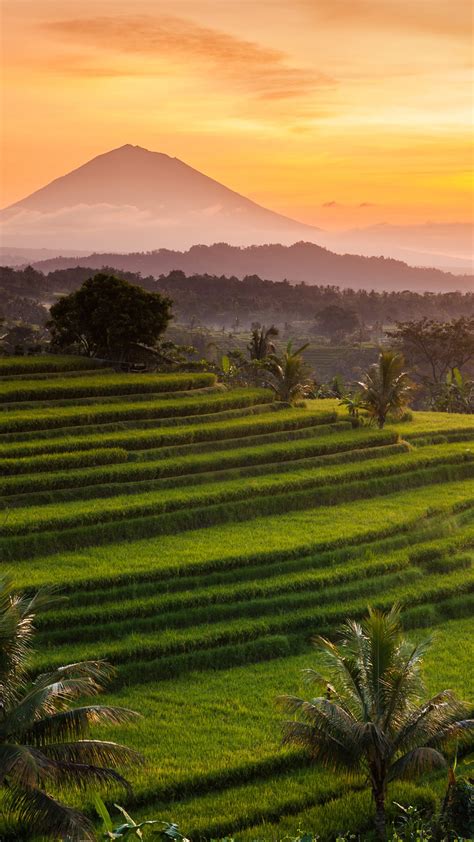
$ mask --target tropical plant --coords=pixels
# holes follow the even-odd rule
[[[432,395],[431,407],[437,411],[441,411],[453,413],[461,413],[474,414],[474,381],[464,377],[458,368],[455,368],[446,374],[445,382],[432,390]]]
[[[293,351],[291,342],[289,342],[283,356],[272,355],[268,357],[267,369],[268,373],[267,384],[275,393],[279,401],[292,403],[307,396],[313,388],[313,384],[309,377],[309,370],[302,357],[302,352],[308,347],[308,343]]]
[[[124,808],[117,804],[113,806],[120,812],[123,817],[119,825],[115,826],[108,810],[102,799],[97,795],[94,802],[96,810],[102,821],[104,831],[103,835],[105,839],[113,840],[120,839],[124,839],[133,836],[143,840],[143,829],[153,826],[160,825],[159,836],[160,834],[163,842],[190,842],[179,830],[178,825],[164,821],[155,819],[144,820],[137,823]]]
[[[342,396],[339,401],[339,405],[346,408],[350,417],[351,422],[354,426],[358,426],[360,422],[360,410],[364,408],[364,404],[361,392],[358,391],[354,393],[348,393]]]
[[[32,597],[13,593],[10,580],[3,578],[0,582],[0,777],[2,788],[2,805],[9,817],[28,832],[55,839],[66,837],[70,840],[96,839],[91,823],[81,812],[62,803],[56,796],[63,785],[81,791],[89,786],[119,784],[129,789],[128,781],[116,770],[141,758],[137,753],[118,743],[89,739],[90,726],[99,723],[124,723],[136,718],[137,714],[126,709],[94,704],[71,707],[78,697],[98,695],[113,669],[105,662],[82,662],[60,667],[52,672],[29,680],[28,675],[36,613],[56,599],[49,593],[42,590]]]
[[[375,804],[375,830],[377,839],[385,841],[386,829],[385,801],[388,783],[394,779],[420,775],[424,771],[444,766],[445,760],[441,751],[455,739],[462,741],[474,728],[474,719],[469,719],[467,706],[457,700],[451,690],[444,690],[429,700],[422,701],[424,690],[421,673],[424,656],[430,641],[414,645],[403,637],[399,607],[395,606],[386,613],[369,608],[367,617],[361,622],[349,620],[342,626],[338,644],[318,636],[314,642],[320,654],[327,676],[311,669],[305,671],[309,681],[323,683],[325,694],[308,701],[294,696],[283,696],[282,703],[296,717],[284,725],[284,741],[306,748],[314,759],[333,769],[344,769],[354,774],[364,770],[371,787]]]
[[[361,395],[360,406],[366,410],[370,418],[377,422],[378,426],[382,430],[389,413],[396,417],[402,415],[404,408],[408,405],[413,389],[407,373],[404,369],[404,360],[403,355],[386,349],[380,353],[378,361],[369,368],[363,380],[358,383]]]
[[[264,360],[270,354],[274,354],[276,349],[272,341],[274,337],[278,336],[279,331],[273,324],[267,329],[258,325],[253,325],[250,342],[247,347],[251,360]]]

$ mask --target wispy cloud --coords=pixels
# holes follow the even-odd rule
[[[334,79],[325,73],[291,65],[285,52],[242,39],[220,30],[200,26],[192,21],[177,17],[140,15],[136,16],[103,16],[58,20],[42,25],[49,33],[64,41],[78,45],[85,51],[82,60],[77,56],[70,66],[72,72],[87,75],[154,75],[163,73],[164,64],[169,75],[185,69],[188,73],[196,70],[222,78],[236,87],[261,99],[275,100],[301,96],[319,87],[334,84]],[[100,51],[101,62],[96,68],[96,61],[91,61],[90,47]],[[120,58],[128,55],[128,62],[120,64]],[[136,58],[135,63],[130,67],[130,58]]]
[[[450,0],[316,0],[294,0],[297,6],[304,9],[313,19],[323,23],[332,23],[339,26],[348,26],[357,28],[387,30],[390,35],[394,30],[430,34],[467,39],[472,38],[472,7],[471,0],[458,0],[454,3]]]

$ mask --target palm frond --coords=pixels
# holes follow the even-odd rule
[[[6,792],[6,801],[10,812],[19,824],[37,835],[43,834],[53,838],[66,838],[72,842],[92,842],[96,839],[93,827],[87,818],[78,811],[68,807],[44,792],[32,787],[11,787]]]
[[[422,744],[434,746],[453,737],[455,726],[466,713],[466,707],[456,699],[452,691],[445,690],[430,699],[410,712],[405,721],[400,727],[394,741],[394,752],[405,752]]]
[[[412,750],[396,760],[389,768],[387,779],[390,781],[395,779],[408,778],[415,778],[424,772],[446,767],[446,760],[440,752],[430,747],[419,747]]]
[[[25,741],[41,747],[53,741],[58,741],[84,738],[89,734],[91,726],[98,724],[106,724],[117,725],[130,723],[140,718],[139,714],[128,709],[103,705],[96,705],[92,706],[83,706],[59,712],[36,721],[23,735]]]
[[[144,763],[143,757],[136,751],[118,743],[100,740],[78,740],[70,743],[53,743],[43,746],[41,750],[43,755],[56,761],[65,762],[69,764],[99,764],[125,766]]]

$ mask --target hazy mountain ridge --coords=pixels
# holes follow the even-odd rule
[[[84,258],[56,258],[35,263],[36,268],[46,273],[57,269],[68,268],[79,265],[99,270],[104,266],[113,266],[119,269],[157,277],[177,269],[189,274],[227,275],[242,278],[253,274],[275,281],[287,280],[293,283],[328,284],[358,289],[438,291],[473,290],[473,276],[460,276],[434,269],[411,267],[400,261],[379,257],[366,257],[358,255],[339,255],[313,243],[299,242],[288,247],[278,244],[240,248],[223,243],[195,246],[184,252],[162,249],[152,252],[122,254],[114,253],[96,253]]]
[[[219,243],[243,247],[276,244],[293,247],[296,242],[312,243],[345,258],[347,254],[390,258],[419,267],[435,266],[446,272],[462,273],[469,266],[472,249],[472,226],[467,223],[427,223],[420,225],[394,225],[380,224],[343,231],[327,231],[302,223],[261,206],[178,159],[127,144],[96,157],[17,202],[0,211],[0,261],[11,266],[58,255],[83,257],[93,253],[108,254],[170,250],[182,253],[189,249],[194,262],[197,256],[192,247],[199,244],[215,247]],[[285,265],[282,277],[315,282],[312,274],[295,267]],[[195,262],[178,265],[189,271],[215,271]],[[351,283],[353,279],[329,273],[328,281]],[[261,272],[255,253],[246,272]],[[225,264],[226,273],[236,272],[232,265]],[[165,266],[164,271],[178,266],[172,263]]]
[[[266,209],[175,158],[128,144],[98,156],[71,172],[55,180],[0,212],[4,243],[14,243],[18,249],[23,246],[88,250],[97,249],[143,250],[158,246],[182,248],[201,242],[210,243],[222,240],[238,245],[273,241],[289,243],[302,238],[316,239],[319,230]]]

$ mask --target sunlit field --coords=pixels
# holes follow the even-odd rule
[[[474,702],[470,644],[474,635],[474,423],[471,416],[419,412],[409,421],[387,424],[383,431],[365,425],[354,429],[337,401],[319,400],[297,408],[277,407],[270,391],[260,389],[224,390],[211,374],[135,375],[93,370],[89,360],[48,356],[0,360],[0,462],[1,550],[4,567],[20,590],[55,585],[66,599],[39,616],[35,672],[81,659],[104,657],[118,668],[105,699],[141,712],[140,723],[106,731],[144,753],[146,766],[131,773],[133,796],[115,795],[136,816],[174,820],[193,840],[233,834],[237,839],[280,838],[299,829],[319,833],[323,841],[340,831],[363,832],[370,822],[371,797],[362,779],[348,779],[313,766],[299,753],[281,746],[281,712],[275,703],[278,694],[305,692],[301,671],[315,662],[310,640],[316,633],[331,636],[346,617],[362,617],[368,604],[383,607],[402,602],[407,633],[413,640],[434,636],[426,665],[426,687],[431,694],[448,687]],[[388,802],[430,804],[440,796],[445,780],[439,775],[418,783],[398,784],[390,790]]]

